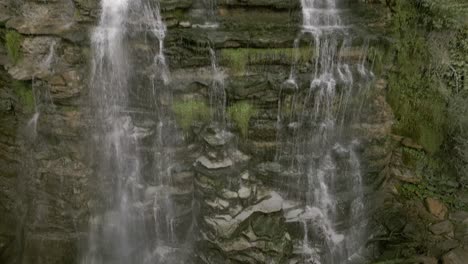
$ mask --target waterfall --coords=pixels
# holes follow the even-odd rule
[[[193,3],[194,7],[193,14],[192,14],[195,19],[196,23],[191,26],[195,28],[212,29],[216,29],[220,26],[217,21],[217,10],[218,0],[195,0]]]
[[[225,77],[224,72],[219,69],[219,68],[215,51],[210,47],[210,53],[212,73],[212,80],[210,92],[210,103],[213,114],[214,121],[219,123],[224,130],[226,119],[226,106],[227,100],[225,88]]]
[[[136,152],[137,142],[132,118],[124,112],[128,105],[129,61],[125,41],[127,18],[131,0],[102,0],[101,5],[102,10],[99,24],[92,34],[92,49],[93,53],[92,68],[91,91],[92,101],[95,108],[95,119],[97,130],[95,134],[96,153],[97,167],[96,173],[103,186],[96,190],[105,192],[105,204],[99,212],[95,212],[90,221],[89,248],[83,262],[87,264],[102,263],[128,263],[136,259],[141,263],[142,257],[141,252],[142,244],[141,237],[144,233],[142,220],[139,216],[143,213],[140,208],[133,206],[138,200],[138,190],[140,182],[140,158]]]
[[[359,114],[373,77],[371,71],[366,69],[366,57],[367,47],[363,48],[361,59],[357,63],[347,61],[344,55],[349,49],[350,26],[342,24],[340,0],[301,0],[303,21],[302,30],[294,45],[297,51],[299,39],[303,36],[311,35],[315,48],[314,61],[310,84],[301,103],[302,112],[293,117],[287,117],[282,114],[280,101],[278,113],[278,126],[301,127],[294,130],[292,140],[280,129],[277,140],[282,140],[277,152],[276,159],[283,162],[288,159],[290,171],[299,171],[307,184],[304,200],[304,208],[298,219],[304,226],[304,239],[294,250],[308,263],[347,263],[357,259],[365,243],[366,222],[362,220],[364,213],[364,199],[361,167],[358,154],[359,146],[359,136],[351,133],[351,125],[359,121]],[[297,69],[293,65],[289,79],[285,81],[284,86],[296,85],[295,77]]]
[[[174,140],[173,123],[170,117],[166,100],[172,96],[165,85],[170,81],[169,70],[164,53],[164,38],[167,30],[160,13],[159,2],[142,0],[102,0],[99,24],[92,34],[91,102],[95,129],[93,135],[93,159],[96,181],[96,199],[89,222],[89,238],[82,259],[82,264],[174,263],[164,259],[175,242],[174,227],[175,216],[171,199],[172,155],[167,149]],[[130,39],[136,36],[143,36],[146,41],[152,56],[143,55],[144,58],[151,57],[148,61],[141,61],[137,69],[135,50],[130,47]],[[145,86],[143,93],[136,89]],[[141,68],[150,72],[141,73]],[[153,89],[146,89],[149,84]]]
[[[41,113],[41,109],[44,104],[49,104],[53,106],[53,101],[49,89],[42,91],[36,88],[34,75],[31,82],[31,88],[34,100],[34,113],[32,117],[27,121],[26,127],[30,133],[31,139],[35,139],[37,135],[37,126]],[[55,57],[55,52],[57,43],[54,39],[50,44],[48,53],[45,56],[40,63],[39,67],[41,72],[49,72],[53,69],[53,65]]]

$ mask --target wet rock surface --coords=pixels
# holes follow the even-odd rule
[[[205,155],[198,159],[195,164],[196,175],[195,180],[196,198],[199,204],[198,220],[199,226],[199,238],[196,243],[198,248],[197,255],[198,263],[233,263],[237,262],[254,263],[282,263],[286,261],[291,253],[292,243],[290,235],[286,232],[285,221],[282,210],[283,200],[279,194],[262,186],[259,182],[254,179],[247,163],[251,158],[237,150],[233,144],[234,137],[230,136],[221,144],[212,144],[212,140],[206,140],[207,134],[202,132],[206,150],[211,151],[213,146],[218,147],[216,155],[211,155],[211,160]],[[225,138],[227,132],[217,129],[211,138]]]

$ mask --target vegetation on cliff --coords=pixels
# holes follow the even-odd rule
[[[175,102],[172,108],[175,114],[177,122],[182,129],[187,133],[194,122],[206,122],[211,118],[210,110],[208,106],[205,102],[197,100],[191,100],[189,101],[181,101]]]
[[[253,105],[247,102],[239,102],[229,107],[228,112],[232,120],[233,120],[240,131],[241,137],[246,138],[248,134],[249,125],[250,119],[251,119],[254,114],[255,116],[256,111]]]
[[[391,11],[391,18],[389,22],[393,41],[387,58],[393,66],[388,73],[389,90],[388,99],[395,113],[397,120],[394,130],[396,134],[411,138],[422,146],[424,150],[405,150],[405,163],[423,176],[424,182],[416,186],[407,186],[405,190],[422,197],[431,196],[439,197],[455,207],[467,206],[456,195],[457,191],[464,189],[466,184],[466,166],[468,159],[466,144],[468,140],[468,128],[465,114],[468,107],[467,86],[466,86],[468,43],[467,35],[468,26],[461,10],[467,10],[468,6],[461,1],[418,0],[414,1],[398,0],[394,1],[386,1]]]

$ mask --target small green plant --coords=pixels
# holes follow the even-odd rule
[[[236,124],[240,131],[242,138],[246,138],[248,134],[249,123],[252,116],[256,114],[256,111],[253,105],[247,102],[239,102],[229,107],[228,112],[231,118]]]
[[[304,63],[310,61],[313,57],[314,53],[312,47],[301,47],[297,49],[291,48],[258,49],[250,48],[226,49],[221,50],[221,60],[231,68],[235,73],[244,73],[246,69],[247,65],[263,65],[281,63],[285,64],[300,63]]]
[[[7,50],[7,52],[10,58],[13,62],[15,64],[20,60],[21,56],[21,51],[22,35],[15,31],[8,31],[5,36],[5,43]]]
[[[35,106],[35,101],[34,97],[33,92],[29,85],[25,82],[15,80],[15,81],[12,82],[12,85],[13,89],[19,100],[19,102],[25,111],[26,110],[27,112],[31,112],[34,110]]]
[[[183,101],[175,102],[172,107],[176,117],[176,120],[179,125],[184,131],[188,132],[191,126],[195,122],[208,122],[211,117],[211,112],[209,108],[205,102],[198,100],[191,100],[189,101]]]

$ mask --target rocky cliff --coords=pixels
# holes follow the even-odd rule
[[[294,48],[301,24],[300,1],[296,0],[160,0],[161,10],[169,32],[165,40],[165,52],[171,75],[167,87],[173,91],[173,105],[171,113],[179,125],[180,140],[174,150],[173,187],[164,190],[148,188],[145,194],[151,198],[154,193],[169,197],[175,202],[172,225],[179,241],[190,243],[191,251],[169,253],[167,259],[186,254],[188,260],[198,263],[306,263],[293,248],[304,235],[301,224],[294,216],[298,209],[296,184],[288,186],[288,177],[294,177],[274,158],[279,145],[277,129],[278,105],[288,105],[292,101],[295,87],[288,87],[287,82],[295,57],[299,74],[298,90],[305,91],[309,85],[313,66],[311,40],[304,39]],[[89,220],[105,193],[98,193],[96,167],[90,148],[93,124],[90,97],[90,31],[96,26],[100,11],[98,0],[1,0],[0,93],[0,263],[79,263],[89,235]],[[400,127],[403,111],[396,101],[394,86],[400,75],[391,65],[399,65],[392,57],[395,41],[406,40],[403,36],[390,35],[390,25],[401,10],[392,5],[346,0],[345,19],[354,26],[355,37],[348,53],[342,55],[345,60],[357,62],[363,59],[374,65],[375,77],[359,124],[352,127],[363,143],[359,151],[363,164],[367,212],[364,218],[370,222],[368,248],[373,249],[360,264],[380,259],[389,263],[461,263],[466,257],[468,222],[465,204],[448,204],[438,192],[417,193],[423,179],[418,167],[436,152],[431,144],[439,136],[425,130],[416,136]],[[215,83],[213,64],[217,64],[223,73],[222,83],[227,93],[227,133],[209,125],[211,116],[206,114],[210,99],[210,87]],[[135,32],[130,39],[136,65],[146,65],[145,51],[153,49],[154,44]],[[134,90],[135,109],[146,109],[144,91],[148,87],[147,72],[142,68],[134,69],[140,77]],[[455,179],[453,189],[458,198],[466,194],[466,189]],[[151,118],[143,116],[141,123]],[[149,173],[145,179],[152,182]]]

